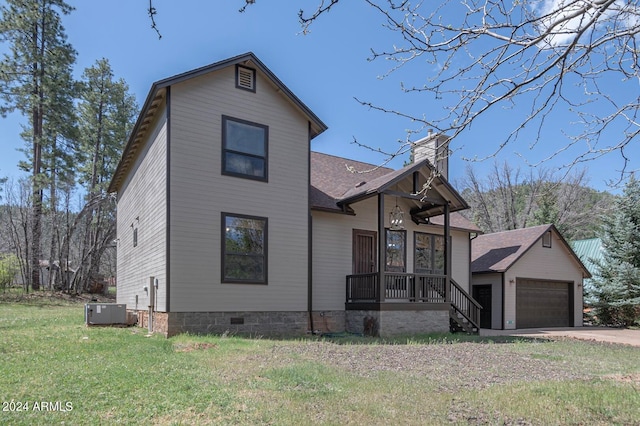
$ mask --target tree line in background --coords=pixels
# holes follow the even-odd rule
[[[562,173],[541,167],[529,168],[526,173],[519,168],[513,168],[506,162],[502,164],[495,162],[489,172],[480,177],[472,167],[468,165],[464,177],[456,184],[471,208],[462,214],[477,224],[484,233],[500,232],[544,224],[554,224],[567,241],[597,237],[603,217],[610,213],[616,197],[609,192],[597,191],[589,187],[586,170],[575,170],[570,173]]]
[[[106,190],[119,159],[126,138],[133,126],[137,105],[125,82],[115,79],[108,60],[100,58],[93,66],[86,69],[78,81],[72,76],[77,53],[68,41],[60,17],[71,13],[72,8],[61,0],[8,0],[0,8],[0,39],[8,48],[0,63],[0,114],[18,112],[29,120],[20,135],[25,142],[23,150],[25,158],[18,166],[30,174],[29,178],[4,182],[1,224],[0,267],[12,267],[26,289],[38,290],[41,286],[75,292],[86,291],[104,275],[114,274],[112,242],[115,238],[115,202]]]
[[[457,186],[462,189],[462,195],[471,207],[462,213],[475,223],[486,233],[505,231],[543,224],[555,224],[567,241],[595,238],[601,238],[603,259],[590,259],[594,264],[593,279],[584,285],[584,299],[587,306],[591,308],[590,315],[596,323],[618,326],[631,326],[640,322],[640,232],[640,183],[632,174],[621,195],[617,196],[607,192],[600,192],[588,187],[584,170],[561,175],[542,168],[530,169],[527,174],[506,164],[494,163],[493,170],[482,178],[469,166],[465,176]]]

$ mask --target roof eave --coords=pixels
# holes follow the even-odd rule
[[[118,191],[120,186],[121,180],[123,180],[122,173],[124,173],[124,168],[126,164],[125,158],[133,148],[138,135],[154,103],[160,94],[160,90],[165,88],[166,86],[159,85],[158,83],[154,83],[149,92],[134,126],[129,136],[128,141],[123,151],[123,153],[114,173],[108,188],[108,193],[113,193]]]
[[[407,170],[385,183],[378,187],[370,189],[358,194],[355,194],[349,197],[338,200],[337,204],[341,206],[346,206],[363,200],[382,193],[410,175],[425,166],[432,168],[434,168],[426,158],[408,168]],[[448,192],[452,199],[455,199],[456,205],[451,208],[450,212],[461,211],[469,208],[468,204],[443,176],[437,176],[436,178],[441,186]],[[443,199],[450,204],[452,201],[443,196]],[[435,190],[443,195],[439,189]]]

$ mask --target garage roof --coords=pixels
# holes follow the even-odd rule
[[[533,227],[488,234],[480,235],[472,241],[472,260],[471,269],[473,273],[505,272],[531,248],[535,243],[541,239],[546,232],[551,230],[558,238],[582,270],[585,277],[591,277],[590,273],[554,225],[547,224]]]

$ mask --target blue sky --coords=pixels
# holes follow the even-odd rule
[[[352,144],[353,139],[376,148],[392,152],[415,124],[391,115],[371,110],[358,104],[354,98],[427,116],[438,115],[444,106],[431,95],[409,96],[401,94],[400,81],[419,84],[430,72],[428,66],[415,66],[387,79],[378,78],[388,70],[389,63],[381,60],[369,62],[370,48],[391,49],[396,36],[383,28],[380,16],[363,2],[351,0],[340,3],[327,15],[312,26],[310,35],[301,35],[296,13],[300,7],[312,9],[318,1],[259,0],[243,14],[237,12],[244,0],[180,0],[154,0],[157,11],[156,22],[162,34],[161,40],[150,27],[146,0],[76,0],[67,2],[77,9],[63,20],[70,42],[78,52],[76,77],[102,57],[109,60],[116,76],[125,80],[141,106],[152,83],[161,79],[246,52],[252,51],[309,107],[328,125],[329,129],[313,141],[312,148],[317,151],[379,164],[384,157]],[[454,182],[462,176],[467,163],[461,158],[482,157],[493,152],[499,142],[496,130],[519,115],[517,111],[499,110],[453,142],[454,154],[450,161],[450,180]],[[14,114],[0,121],[2,152],[0,159],[0,176],[18,176],[17,164],[24,156],[15,149],[22,147],[19,123],[27,120]],[[532,150],[528,150],[529,141],[507,147],[498,157],[514,166],[527,167],[523,158],[535,162],[555,150],[562,141],[556,138],[545,138]],[[616,153],[587,165],[591,187],[606,189],[605,181],[617,178],[621,163]],[[552,132],[571,131],[571,120],[560,111],[554,115]],[[480,173],[492,166],[493,159],[473,165]],[[548,164],[551,168],[566,163],[570,153]],[[403,164],[404,157],[391,163],[395,169]],[[632,160],[631,168],[638,167],[637,160]],[[627,155],[637,157],[637,151]]]

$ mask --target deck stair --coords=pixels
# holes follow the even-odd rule
[[[479,334],[480,315],[481,305],[475,300],[459,285],[451,278],[451,287],[450,331],[453,333],[458,332],[463,332],[469,334]]]

